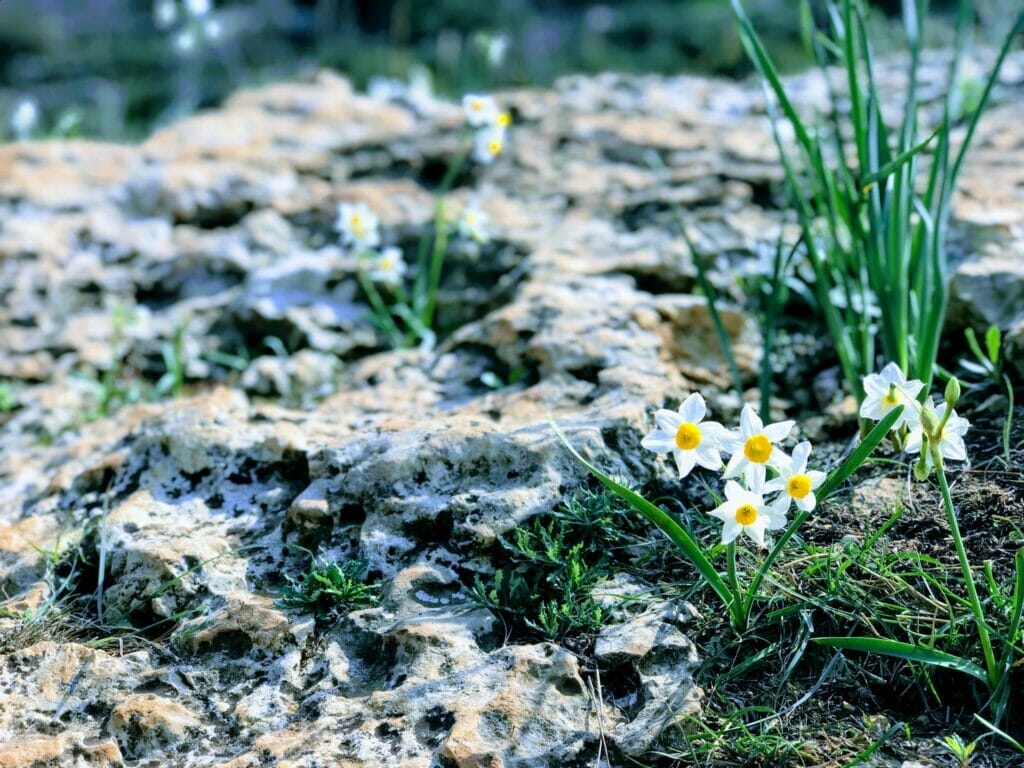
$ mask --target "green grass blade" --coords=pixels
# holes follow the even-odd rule
[[[897,171],[927,147],[938,134],[938,129],[922,141],[883,165],[875,172],[867,175],[860,180],[859,185],[862,193],[868,190],[871,186],[880,182]]]
[[[1024,753],[1024,745],[999,728],[994,724],[983,718],[979,714],[974,714],[974,718],[984,725],[992,733],[999,736],[1019,752]]]
[[[740,605],[738,595],[733,594],[721,576],[704,554],[700,546],[683,526],[678,523],[671,515],[634,492],[618,483],[603,473],[581,456],[570,443],[565,435],[553,420],[549,419],[550,424],[561,441],[572,454],[599,482],[629,504],[641,515],[660,529],[671,540],[698,571],[727,607],[735,622],[737,617],[736,612]]]
[[[1000,661],[1000,668],[1007,671],[1012,663],[1012,656],[1017,638],[1021,630],[1022,617],[1024,617],[1024,548],[1015,553],[1015,581],[1013,593],[1013,600],[1008,627],[1007,635],[1004,641],[1002,657]]]
[[[821,637],[813,640],[820,645],[846,650],[850,650],[899,658],[919,663],[963,672],[987,684],[988,680],[986,673],[981,667],[961,657],[936,650],[898,641],[878,638],[852,637]]]
[[[895,407],[881,420],[874,427],[845,461],[829,475],[817,492],[817,498],[822,501],[838,488],[855,470],[861,466],[891,429],[902,413],[904,406]]]

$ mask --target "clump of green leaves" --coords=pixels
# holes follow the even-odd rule
[[[510,629],[535,633],[554,641],[596,633],[607,619],[606,613],[593,597],[593,588],[607,577],[615,554],[632,540],[627,507],[607,491],[581,490],[566,497],[561,507],[552,514],[536,518],[529,524],[517,527],[508,539],[501,542],[507,554],[507,562],[487,581],[477,578],[470,598],[498,614]]]
[[[311,560],[309,568],[297,582],[293,581],[282,592],[280,601],[283,606],[314,613],[319,616],[344,613],[356,608],[376,606],[379,596],[379,585],[367,582],[368,562],[364,559],[349,560],[342,563],[331,561],[323,557],[316,557]]]
[[[791,204],[800,223],[802,243],[813,271],[816,302],[834,341],[842,370],[851,391],[863,400],[862,378],[874,370],[879,351],[906,373],[931,385],[948,296],[946,236],[953,192],[973,135],[1016,35],[1024,26],[1024,13],[1007,19],[1008,33],[990,72],[964,116],[964,102],[954,99],[973,4],[962,0],[957,23],[957,44],[951,66],[946,101],[937,125],[925,132],[919,122],[922,110],[919,75],[927,1],[909,0],[903,3],[904,26],[909,54],[908,85],[899,126],[884,123],[882,90],[875,76],[876,59],[868,33],[866,4],[859,0],[838,0],[826,4],[827,26],[815,30],[809,2],[802,2],[807,42],[822,70],[831,100],[829,112],[809,119],[799,113],[740,0],[732,0],[742,43],[762,79]],[[953,136],[958,118],[964,117],[964,136],[958,147]],[[792,129],[795,140],[792,147],[780,138],[783,124]]]

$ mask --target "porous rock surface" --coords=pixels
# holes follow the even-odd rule
[[[488,554],[515,525],[552,508],[585,478],[546,423],[550,415],[603,467],[641,483],[671,475],[667,466],[639,456],[651,409],[699,388],[724,412],[726,372],[686,246],[671,228],[676,201],[727,295],[762,241],[774,242],[784,219],[770,195],[779,173],[758,87],[686,77],[568,77],[550,90],[502,93],[515,118],[508,152],[491,167],[465,170],[451,194],[453,212],[474,198],[491,218],[491,242],[452,248],[439,303],[440,341],[435,349],[388,351],[370,323],[350,255],[338,246],[333,223],[339,201],[365,201],[381,215],[384,239],[412,253],[434,213],[434,189],[460,142],[461,110],[445,101],[374,101],[327,72],[309,80],[240,92],[218,110],[177,123],[134,148],[76,140],[0,147],[0,379],[13,383],[17,404],[0,422],[0,766],[400,766],[404,768],[536,768],[593,764],[600,745],[642,756],[673,717],[699,710],[701,694],[691,680],[698,653],[685,634],[684,606],[663,604],[620,616],[600,634],[591,660],[549,643],[507,644],[496,618],[465,597],[475,575],[490,573]],[[1010,126],[1024,125],[1024,101],[1005,98],[984,120],[956,204],[956,233],[967,276],[992,252],[1024,254],[1023,148]],[[381,603],[325,625],[275,599],[308,562],[307,549],[338,560],[362,556],[383,588]],[[97,386],[114,359],[150,385],[163,374],[168,349],[183,362],[186,388],[181,397],[127,406],[97,419]],[[132,626],[127,636],[30,624],[62,588],[52,562],[77,551],[77,592],[98,626]],[[723,307],[744,375],[757,369],[757,328],[744,313]],[[634,681],[630,708],[594,694],[593,665]],[[794,78],[805,107],[824,97],[819,80]],[[1008,64],[1001,89],[1020,94],[1024,58]],[[493,391],[480,381],[487,371],[517,382]],[[939,60],[926,68],[925,87],[941,81]]]

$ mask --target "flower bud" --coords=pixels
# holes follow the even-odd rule
[[[927,449],[927,437],[924,437],[922,448],[919,459],[914,463],[913,472],[915,479],[919,481],[923,481],[927,479],[929,475],[929,468],[926,461]]]
[[[938,418],[932,405],[928,402],[922,409],[920,413],[922,429],[926,437],[933,437],[940,428]],[[924,452],[924,448],[922,448],[922,455]]]
[[[947,411],[955,407],[961,395],[961,387],[957,378],[954,375],[948,382],[945,389],[945,398]]]

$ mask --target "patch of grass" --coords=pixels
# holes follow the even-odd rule
[[[376,606],[379,596],[379,585],[367,582],[368,561],[360,559],[343,562],[333,562],[321,556],[311,560],[308,570],[296,581],[283,589],[279,602],[285,607],[297,609],[315,614],[320,619],[345,613],[356,608]]]
[[[565,497],[562,505],[552,514],[539,517],[514,529],[508,538],[501,541],[505,556],[489,581],[477,578],[470,596],[476,603],[495,612],[514,636],[539,637],[577,647],[598,632],[609,616],[593,596],[593,588],[611,573],[621,569],[621,564],[613,565],[626,547],[637,542],[631,514],[625,504],[608,492],[581,489]]]

